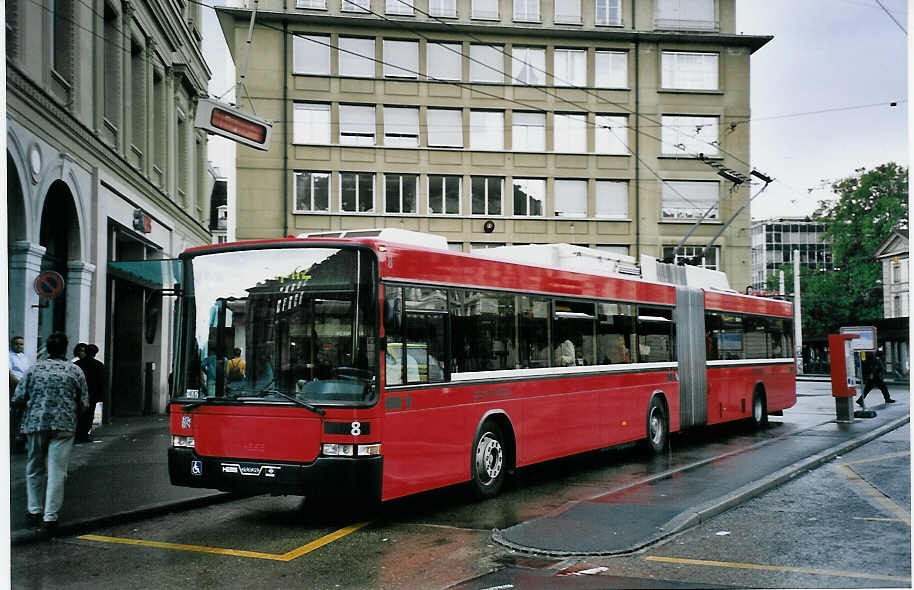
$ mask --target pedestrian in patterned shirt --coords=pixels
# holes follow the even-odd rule
[[[42,520],[45,531],[51,533],[56,527],[64,496],[64,486],[67,475],[78,415],[86,409],[89,403],[87,384],[83,371],[66,358],[68,341],[66,334],[55,332],[49,336],[46,343],[48,358],[32,366],[18,384],[11,402],[13,406],[24,407],[21,430],[25,434],[28,457],[26,467],[28,510],[27,519],[30,526],[37,527]]]

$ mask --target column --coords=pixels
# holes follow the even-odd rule
[[[71,342],[89,342],[90,334],[90,321],[92,313],[91,296],[91,288],[96,268],[93,264],[71,259],[68,263],[65,294],[67,310],[65,324],[67,334]]]
[[[37,352],[38,326],[38,310],[39,298],[33,287],[35,279],[40,275],[42,258],[46,250],[43,246],[26,241],[17,241],[9,248],[9,328],[11,336],[16,335],[22,336],[25,341],[25,352],[30,359],[35,361]]]

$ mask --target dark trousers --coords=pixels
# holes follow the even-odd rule
[[[90,404],[90,408],[81,413],[78,418],[75,436],[75,441],[89,441],[94,415],[95,404]]]
[[[865,382],[864,390],[862,396],[863,400],[872,389],[877,388],[880,390],[883,396],[886,401],[890,399],[890,396],[885,383],[881,380],[869,380]]]

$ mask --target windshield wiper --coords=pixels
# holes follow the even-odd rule
[[[209,404],[210,402],[219,401],[217,402],[226,401],[230,401],[230,398],[220,397],[207,397],[195,402],[193,402],[183,405],[181,409],[185,412],[189,412],[203,405]]]
[[[281,397],[313,412],[322,417],[326,414],[324,410],[281,391],[273,389],[265,389],[260,392],[261,395],[268,394],[276,395]]]

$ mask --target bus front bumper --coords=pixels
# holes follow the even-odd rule
[[[311,497],[325,497],[381,501],[383,457],[321,457],[310,463],[267,462],[197,456],[193,449],[170,447],[168,453],[170,481],[174,485],[221,490],[231,492],[254,494],[284,494]]]

